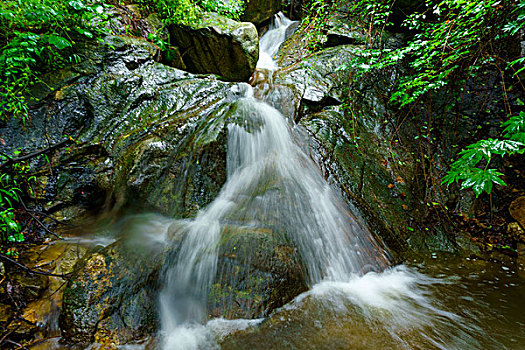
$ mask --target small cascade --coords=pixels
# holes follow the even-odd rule
[[[306,270],[310,285],[326,280],[340,281],[372,271],[382,271],[388,264],[387,257],[374,241],[371,234],[355,220],[342,201],[324,180],[313,162],[293,141],[289,124],[276,109],[254,98],[252,88],[247,84],[241,84],[235,88],[244,91],[244,97],[237,102],[236,111],[229,126],[228,153],[227,157],[228,179],[217,198],[191,222],[185,224],[181,234],[183,238],[177,257],[165,273],[165,287],[160,296],[162,326],[164,335],[163,348],[167,350],[195,348],[204,340],[195,338],[196,334],[203,336],[198,330],[207,317],[206,310],[209,289],[217,272],[218,248],[222,225],[234,223],[254,227],[266,227],[285,236],[298,250]],[[262,55],[257,66],[266,69],[277,69],[276,65],[272,58],[285,38],[286,29],[292,22],[279,13],[271,28],[260,41]]]
[[[260,40],[259,47],[260,47],[259,54],[259,59],[257,64],[257,68],[261,69],[276,70],[278,67],[274,59],[274,57],[278,51],[281,44],[284,42],[287,29],[294,22],[287,18],[280,11],[275,17],[268,31]]]

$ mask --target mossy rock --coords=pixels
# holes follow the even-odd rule
[[[140,240],[118,241],[104,249],[100,247],[90,252],[76,264],[75,271],[64,292],[63,306],[60,316],[60,327],[64,338],[68,341],[74,343],[88,344],[94,341],[108,345],[118,345],[142,338],[156,330],[157,320],[157,306],[156,299],[158,287],[158,274],[163,262],[165,250],[162,245],[153,243],[149,245]]]
[[[241,20],[247,22],[251,22],[257,25],[262,23],[270,19],[274,15],[278,12],[281,6],[281,0],[249,0],[246,4],[243,14],[241,16]]]
[[[306,273],[297,249],[287,241],[285,236],[269,229],[237,226],[227,226],[223,229],[219,252],[218,271],[210,292],[209,303],[210,314],[217,317],[250,319],[268,316],[271,311],[282,306],[307,289],[306,278]]]
[[[247,22],[237,22],[214,13],[208,13],[202,17],[200,22],[192,26],[174,24],[169,27],[171,45],[178,47],[182,55],[183,63],[189,71],[195,73],[209,73],[216,74],[229,81],[248,81],[255,69],[259,57],[258,34],[254,24]]]

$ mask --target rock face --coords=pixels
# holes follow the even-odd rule
[[[64,292],[63,307],[60,317],[60,323],[63,337],[71,342],[86,344],[94,341],[105,346],[112,346],[142,338],[156,330],[157,322],[156,304],[160,269],[163,263],[165,248],[160,245],[152,244],[148,246],[149,242],[128,240],[117,242],[105,248],[99,248],[87,254],[75,267],[76,273],[69,282]]]
[[[240,318],[250,319],[268,316],[271,311],[282,306],[307,289],[306,278],[306,273],[301,263],[298,250],[287,241],[285,235],[276,233],[269,229],[237,226],[227,226],[223,229],[219,252],[218,271],[210,292],[209,303],[209,314],[218,317],[224,317],[229,319]]]
[[[201,22],[191,27],[172,24],[169,28],[171,44],[179,48],[185,66],[190,72],[199,73],[209,73],[216,74],[227,80],[234,81],[248,81],[255,69],[258,58],[258,34],[254,24],[246,22],[237,22],[216,14],[208,13],[202,17]]]
[[[49,154],[54,173],[42,180],[44,199],[55,203],[46,210],[69,217],[78,213],[78,209],[97,211],[104,205],[117,208],[138,202],[176,218],[190,216],[213,199],[226,179],[225,121],[227,117],[231,84],[218,81],[212,77],[197,76],[154,62],[158,49],[147,41],[115,36],[105,38],[105,45],[86,43],[80,51],[82,62],[50,76],[41,78],[48,84],[36,87],[34,93],[41,101],[33,105],[30,126],[23,127],[19,120],[11,120],[5,125],[0,125],[0,132],[6,145],[0,145],[6,152],[19,147],[32,151],[60,143],[67,134],[78,140],[76,145],[61,148]],[[42,166],[40,158],[31,163],[36,167]],[[50,91],[47,85],[55,89]]]
[[[32,93],[40,99],[32,105],[31,123],[24,128],[14,119],[0,126],[5,151],[20,147],[32,151],[59,144],[67,134],[78,141],[48,153],[54,172],[41,179],[45,192],[42,198],[49,202],[48,213],[60,216],[74,217],[86,210],[97,212],[104,206],[109,209],[138,205],[178,218],[192,217],[215,198],[226,180],[226,138],[232,103],[240,97],[233,84],[219,81],[213,77],[194,75],[156,62],[157,48],[146,41],[116,36],[107,36],[103,45],[93,42],[84,43],[80,50],[81,63],[43,78],[46,83],[36,87]],[[147,247],[144,243],[128,240],[91,251],[77,264],[64,294],[60,323],[64,338],[75,343],[96,342],[110,346],[126,343],[155,332],[157,328],[157,293],[166,250],[164,246]],[[260,317],[289,301],[306,288],[304,272],[295,248],[281,235],[266,229],[237,227],[233,224],[225,230],[219,251],[218,273],[210,294],[209,308],[211,314],[227,317]],[[41,159],[34,159],[30,166],[41,167]],[[172,241],[169,246],[176,250],[178,242]]]
[[[516,199],[510,204],[509,211],[511,215],[521,226],[521,227],[525,229],[525,197],[520,197]]]
[[[246,3],[245,7],[244,12],[241,16],[241,21],[251,22],[255,24],[260,24],[265,21],[269,20],[272,16],[278,12],[281,6],[281,0],[251,0]]]

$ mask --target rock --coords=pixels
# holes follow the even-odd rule
[[[510,204],[509,209],[510,215],[520,224],[523,229],[525,229],[525,196],[523,196],[516,199]]]
[[[188,70],[194,73],[211,73],[219,75],[228,81],[248,81],[255,69],[258,58],[258,35],[255,26],[251,23],[246,22],[240,23],[213,13],[208,13],[202,17],[201,22],[191,27],[173,24],[169,28],[171,44],[178,47],[182,53],[182,58]]]
[[[512,222],[507,225],[507,236],[513,238],[517,241],[521,241],[525,243],[525,230],[521,227],[519,223],[515,222]]]
[[[7,323],[14,315],[14,313],[11,306],[9,305],[4,304],[0,304],[0,329],[7,324]]]
[[[53,165],[53,175],[45,177],[40,193],[46,193],[41,199],[50,203],[45,210],[67,218],[94,213],[106,205],[108,209],[140,204],[177,217],[193,216],[197,209],[209,203],[219,191],[226,178],[226,131],[225,124],[230,103],[238,97],[230,97],[231,84],[222,82],[208,76],[198,76],[154,62],[159,49],[144,40],[113,36],[108,36],[103,46],[95,42],[83,43],[79,53],[83,62],[66,69],[74,75],[57,72],[56,76],[46,77],[58,91],[41,90],[41,102],[33,106],[30,126],[22,127],[20,120],[9,120],[6,126],[0,130],[7,145],[0,147],[5,153],[20,147],[28,153],[61,142],[64,135],[71,135],[79,141],[79,146],[58,149],[49,155]],[[39,157],[31,163],[36,169],[45,166]]]
[[[281,6],[281,0],[249,0],[246,4],[243,14],[241,16],[241,20],[247,22],[251,22],[257,25],[262,23],[270,19],[274,15],[278,12]]]
[[[294,119],[299,120],[302,114],[307,112],[318,111],[324,106],[341,104],[343,98],[345,93],[347,72],[336,69],[345,64],[353,58],[359,50],[357,46],[345,45],[324,50],[282,70],[277,72],[274,77],[274,84],[277,86],[284,86],[289,88],[294,92],[296,105],[300,103],[302,110],[296,109]],[[282,65],[287,62],[287,53],[286,48],[280,53],[279,58]],[[276,108],[280,109],[277,105]]]
[[[39,296],[40,297],[49,285],[49,277],[44,275],[34,274],[27,272],[16,272],[9,275],[14,284],[18,285],[23,294],[25,302],[36,300]]]
[[[157,323],[157,306],[158,274],[163,262],[165,249],[159,243],[147,242],[143,240],[133,240],[119,241],[105,248],[98,248],[88,253],[75,267],[75,273],[66,286],[60,318],[60,327],[64,338],[69,342],[85,344],[95,341],[109,347],[129,342],[155,332]]]
[[[518,257],[517,255],[516,263],[518,270],[518,274],[521,278],[525,278],[525,242],[521,241],[523,242],[518,242],[517,247],[517,251]]]
[[[265,99],[282,111],[290,111],[290,107],[283,107],[281,99],[273,96],[282,96],[286,90],[295,97],[285,99],[294,101],[292,118],[307,132],[306,143],[311,146],[312,157],[317,163],[328,181],[340,189],[350,203],[358,208],[374,231],[378,233],[393,253],[405,254],[409,250],[434,250],[455,251],[460,249],[453,236],[442,225],[426,223],[424,217],[433,213],[420,200],[421,180],[417,179],[418,165],[406,143],[392,141],[392,130],[387,122],[395,113],[389,108],[388,93],[393,72],[383,75],[379,74],[356,78],[351,67],[344,69],[337,69],[348,64],[360,51],[360,46],[342,45],[328,48],[288,65],[295,52],[284,43],[279,54],[279,60],[284,68],[275,73],[273,90],[267,93]],[[414,138],[416,128],[406,125],[399,133],[407,140]]]
[[[223,229],[219,253],[218,272],[210,292],[209,302],[210,314],[215,317],[222,317],[230,319],[243,318],[248,319],[268,316],[272,310],[282,306],[307,289],[305,273],[297,249],[287,243],[285,237],[269,230],[238,226],[230,226]]]
[[[327,37],[326,41],[325,46],[330,47],[349,44],[364,44],[366,41],[366,36],[361,31],[355,30],[343,24],[338,24],[331,27],[327,32]]]

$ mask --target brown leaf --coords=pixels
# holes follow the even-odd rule
[[[399,176],[397,176],[395,180],[397,183],[404,183],[404,179]]]
[[[390,189],[393,189],[395,186],[393,183],[386,186]]]

